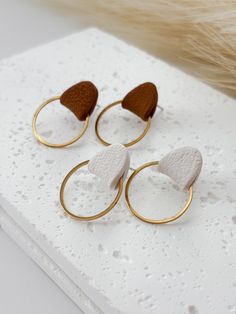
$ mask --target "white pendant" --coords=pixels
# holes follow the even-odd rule
[[[196,148],[188,147],[184,147],[172,151],[160,160],[158,168],[159,172],[164,174],[168,176],[174,180],[178,185],[181,189],[185,190],[190,188],[190,187],[195,181],[198,177],[201,171],[202,165],[202,157],[200,152]]]
[[[130,162],[130,157],[127,149],[123,145],[119,144],[113,144],[99,152],[89,161],[88,165],[88,169],[90,172],[98,177],[112,189],[116,188],[119,181],[122,176],[126,176],[129,168]]]

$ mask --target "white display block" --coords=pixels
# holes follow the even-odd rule
[[[180,71],[115,38],[96,29],[89,29],[0,62],[1,146],[0,181],[0,225],[49,275],[85,313],[138,313],[209,314],[236,313],[236,195],[236,140],[236,105],[235,101]],[[146,80],[156,83],[159,93],[159,104],[164,107],[164,112],[157,110],[153,119],[151,129],[145,138],[130,150],[132,169],[147,161],[158,160],[172,149],[184,146],[196,146],[203,154],[203,168],[198,181],[194,187],[194,200],[188,212],[174,223],[162,226],[146,224],[130,214],[123,199],[108,215],[97,221],[87,223],[73,220],[64,214],[59,202],[59,186],[66,173],[79,162],[89,159],[103,147],[95,137],[94,122],[101,108],[109,103],[122,98],[131,89]],[[91,118],[89,129],[81,140],[67,148],[61,149],[47,148],[36,141],[31,132],[31,122],[34,111],[45,99],[61,94],[66,88],[82,80],[92,80],[99,90],[98,106]],[[146,173],[131,190],[133,201],[143,215],[169,215],[171,211],[180,209],[184,197],[177,187],[154,170]],[[66,197],[71,206],[84,214],[88,209],[101,210],[110,196],[87,176],[83,170],[72,190],[67,191]],[[47,139],[60,141],[76,133],[81,126],[65,108],[54,103],[40,116],[41,130]],[[125,110],[117,108],[107,114],[101,125],[102,134],[112,141],[133,139],[145,126],[137,118]]]

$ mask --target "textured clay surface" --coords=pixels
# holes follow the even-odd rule
[[[198,177],[201,171],[202,165],[202,157],[200,152],[196,148],[188,147],[183,147],[178,149],[173,150],[160,160],[158,168],[160,172],[168,176],[174,180],[178,185],[181,189],[185,190],[189,188],[195,181]]]
[[[96,154],[90,161],[88,165],[89,171],[97,176],[106,184],[111,188],[116,188],[119,181],[122,176],[127,174],[129,167],[130,163],[130,159],[128,151],[123,145],[119,144],[114,144],[104,149]]]
[[[88,81],[83,81],[81,82],[76,84],[72,86],[68,89],[61,95],[60,100],[61,104],[65,106],[76,115],[76,116],[80,121],[84,121],[87,117],[91,115],[96,105],[98,96],[98,91],[94,84],[92,82]]]
[[[151,118],[154,114],[157,106],[158,98],[158,94],[156,86],[153,83],[147,82],[138,86],[129,92],[124,98],[122,102],[122,107],[132,112],[141,118],[142,120],[147,121],[150,116]]]

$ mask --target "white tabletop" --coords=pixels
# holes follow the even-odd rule
[[[1,62],[2,69],[0,79],[2,88],[1,97],[5,110],[1,118],[1,149],[0,177],[8,179],[7,184],[1,184],[1,201],[5,211],[61,269],[75,287],[79,287],[92,303],[91,313],[100,313],[99,309],[108,314],[120,312],[132,314],[169,313],[206,313],[210,314],[235,313],[235,237],[235,191],[236,173],[231,170],[235,168],[235,101],[160,61],[155,59],[115,38],[97,30],[92,29],[36,49],[18,57]],[[145,162],[158,159],[174,148],[182,146],[193,145],[202,151],[204,163],[203,170],[194,188],[194,200],[189,211],[176,223],[157,228],[143,223],[131,216],[122,200],[110,214],[99,222],[83,224],[64,217],[58,204],[58,184],[68,170],[80,160],[85,160],[101,149],[91,125],[86,134],[86,141],[73,146],[68,150],[46,150],[35,142],[30,129],[33,107],[43,95],[60,92],[65,86],[85,78],[91,80],[99,87],[100,106],[120,97],[139,83],[149,80],[157,84],[159,92],[159,104],[166,109],[153,118],[151,131],[142,143],[131,150],[132,168]],[[154,190],[155,181],[145,178],[132,193],[137,205],[149,212],[149,208],[155,208],[157,196],[159,209],[175,208],[178,197],[176,186],[158,184]],[[127,123],[127,116],[121,113],[110,118],[109,123],[103,122],[104,130],[113,127],[112,142],[125,138],[126,130],[120,123]],[[24,290],[20,300],[33,293],[42,301],[42,294],[47,289],[31,287],[29,293],[22,288],[22,279],[13,294],[14,281],[10,286],[7,304],[11,297],[19,294],[19,290]],[[93,193],[88,197],[81,189],[80,204],[91,204],[92,209],[98,207],[98,202]],[[142,126],[130,119],[129,135]],[[92,191],[94,185],[83,184],[83,190]],[[12,82],[15,82],[15,93],[12,93]],[[21,176],[25,169],[31,175]],[[51,297],[52,307],[58,301]],[[91,123],[100,109],[96,108]],[[27,268],[25,277],[31,277]],[[151,178],[158,175],[153,170]],[[16,153],[8,154],[8,148]],[[17,111],[12,116],[12,107]],[[77,202],[71,197],[72,205]],[[30,312],[37,307],[36,302]],[[40,314],[45,310],[40,307]],[[61,31],[58,37],[64,36]],[[8,134],[13,131],[14,137]],[[56,309],[49,312],[61,311]],[[51,25],[46,27],[51,30]]]
[[[169,314],[198,313],[218,314],[235,312],[235,207],[234,197],[236,174],[231,172],[235,167],[235,101],[180,71],[111,36],[96,29],[89,29],[39,47],[13,58],[1,62],[1,105],[4,109],[0,119],[1,128],[0,201],[3,207],[1,215],[2,226],[8,233],[7,214],[15,223],[13,231],[20,227],[22,232],[15,232],[13,237],[18,243],[24,231],[35,245],[21,245],[31,255],[37,252],[37,261],[68,295],[87,313],[112,313],[147,314],[160,312]],[[158,227],[143,223],[131,215],[122,199],[113,211],[98,221],[88,223],[80,223],[64,215],[58,201],[59,185],[66,173],[80,161],[86,160],[102,149],[101,144],[97,141],[94,130],[94,121],[101,108],[97,107],[83,141],[63,150],[49,150],[35,142],[30,128],[34,107],[42,97],[59,94],[65,87],[84,79],[91,80],[98,87],[100,107],[125,95],[131,88],[145,81],[156,83],[159,93],[159,105],[165,108],[163,112],[158,111],[152,121],[152,129],[140,144],[129,150],[131,157],[131,166],[135,168],[146,161],[157,160],[174,148],[192,145],[202,152],[204,162],[202,172],[194,187],[194,199],[190,210],[176,223]],[[184,195],[169,181],[163,181],[154,168],[138,181],[132,193],[133,204],[143,216],[154,217],[173,215]],[[73,189],[68,189],[66,197],[77,214],[102,209],[111,193],[104,193],[96,187],[96,182],[81,172],[81,179],[74,178]],[[128,117],[128,113],[118,108],[117,114],[102,122],[103,131],[110,132],[111,143],[128,141],[133,134],[139,134],[143,125],[136,119]],[[73,119],[60,119],[63,107],[52,107],[42,129],[47,139],[63,140],[74,132]],[[59,130],[68,131],[58,134]],[[50,121],[53,113],[53,125]],[[68,123],[70,127],[63,127]]]
[[[78,308],[28,256],[0,229],[0,246],[1,250],[0,267],[0,312],[8,314],[30,314],[32,313],[37,314],[68,313],[72,314],[81,312]],[[62,16],[58,12],[54,12],[45,6],[34,1],[20,0],[0,0],[0,35],[1,41],[0,58],[5,58],[41,44],[66,35],[72,33],[81,28],[81,25],[71,18]]]

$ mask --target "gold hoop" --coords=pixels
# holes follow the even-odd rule
[[[95,125],[95,131],[98,138],[103,145],[108,146],[112,144],[108,142],[107,142],[100,136],[98,128],[99,122],[104,113],[113,107],[121,103],[123,101],[121,100],[115,102],[110,104],[103,109],[98,116]],[[126,146],[124,147],[129,147],[139,142],[147,133],[150,128],[151,124],[151,117],[148,118],[147,124],[144,130],[141,135],[134,140],[128,143],[122,145]]]
[[[153,224],[162,224],[171,222],[176,220],[180,217],[186,212],[190,205],[192,201],[193,194],[192,185],[189,189],[189,197],[184,207],[173,216],[166,218],[158,220],[152,219],[147,218],[139,214],[132,206],[130,202],[128,194],[131,183],[135,176],[144,169],[151,166],[155,166],[159,164],[159,161],[155,161],[153,162],[149,162],[142,165],[135,170],[134,171],[129,178],[126,185],[125,190],[125,197],[127,205],[130,211],[138,218],[145,222]]]
[[[60,201],[63,208],[66,213],[71,217],[78,220],[83,221],[89,221],[97,219],[103,216],[112,210],[119,200],[122,193],[123,187],[123,176],[119,181],[118,186],[118,190],[117,194],[115,198],[112,202],[106,209],[95,215],[89,216],[81,216],[73,214],[67,207],[65,204],[64,196],[64,192],[66,184],[71,176],[80,168],[88,164],[89,160],[82,162],[76,166],[71,170],[69,172],[64,179],[61,185],[60,190]]]
[[[37,130],[36,125],[37,119],[39,114],[45,106],[54,101],[60,99],[60,96],[55,96],[45,101],[42,105],[38,107],[33,116],[32,125],[32,130],[34,135],[40,143],[41,143],[49,147],[56,148],[60,148],[68,146],[79,140],[83,135],[87,129],[89,124],[89,116],[86,118],[84,126],[82,130],[79,135],[78,135],[71,140],[67,142],[59,144],[56,144],[50,143],[43,139],[39,134]]]

